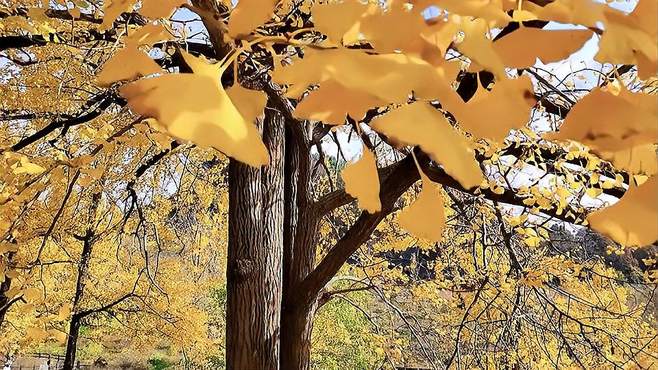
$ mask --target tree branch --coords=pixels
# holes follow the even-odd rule
[[[35,133],[29,136],[24,138],[17,143],[11,146],[11,151],[19,151],[24,148],[47,136],[54,131],[59,128],[66,130],[70,127],[88,122],[98,117],[113,103],[120,102],[119,97],[109,92],[105,92],[91,98],[85,105],[79,115],[60,121],[53,121]]]
[[[382,211],[372,214],[364,211],[347,232],[336,244],[323,259],[320,263],[293,291],[298,293],[292,299],[292,305],[300,304],[308,305],[316,298],[319,292],[338,271],[345,261],[358,249],[360,245],[368,239],[375,228],[392,210],[395,202],[419,177],[412,157],[408,156],[397,164],[388,177],[383,181],[380,194]]]
[[[92,314],[101,312],[106,311],[131,297],[135,296],[134,292],[131,292],[101,307],[78,312],[78,313],[74,314],[80,319]]]
[[[44,15],[49,18],[67,21],[80,21],[99,25],[103,23],[103,18],[96,18],[93,14],[81,13],[78,18],[74,18],[68,10],[60,9],[46,9]],[[10,12],[0,10],[0,20],[12,16],[16,16],[29,17],[29,8],[25,7],[19,7]],[[142,25],[147,23],[146,19],[136,12],[129,13],[123,13],[122,17],[127,19],[128,24],[133,24]],[[125,22],[120,22],[120,24],[125,24]]]

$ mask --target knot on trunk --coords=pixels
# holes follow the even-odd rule
[[[232,271],[235,278],[242,280],[246,279],[250,275],[254,272],[255,264],[251,259],[237,259],[233,267]]]

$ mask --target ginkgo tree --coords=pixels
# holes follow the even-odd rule
[[[231,369],[308,369],[314,313],[332,278],[396,207],[401,196],[420,179],[422,184],[417,198],[398,214],[399,225],[413,235],[434,242],[441,241],[446,221],[444,210],[446,189],[472,194],[492,202],[523,207],[528,213],[590,227],[626,247],[642,247],[658,240],[656,157],[658,105],[654,90],[658,63],[658,1],[640,0],[629,13],[592,0],[442,0],[367,2],[351,0],[325,2],[245,0],[236,3],[207,0],[117,0],[99,1],[12,2],[0,8],[0,50],[6,54],[8,77],[41,60],[73,59],[72,65],[53,64],[50,76],[23,80],[20,86],[3,90],[7,126],[2,141],[4,164],[1,225],[4,242],[16,244],[3,249],[3,276],[14,276],[12,256],[21,245],[21,216],[52,182],[64,183],[59,208],[71,207],[67,190],[85,186],[85,178],[98,179],[113,168],[100,167],[97,155],[116,155],[135,165],[133,176],[119,191],[128,193],[126,213],[141,212],[135,184],[151,166],[182,147],[201,151],[211,148],[229,157],[226,364]],[[344,188],[321,193],[313,185],[314,162],[324,139],[345,130],[358,137],[359,160],[343,169]],[[594,59],[601,64],[593,86],[566,93],[535,69],[536,62],[551,63],[566,59],[594,37],[600,47]],[[355,201],[363,211],[327,251],[319,251],[320,226],[326,215]],[[507,173],[525,166],[537,167],[550,177],[551,187],[509,182]],[[9,100],[42,100],[45,93],[57,98],[40,102],[44,112],[29,112]],[[560,123],[543,130],[526,126],[534,114],[550,116]],[[72,73],[67,68],[79,70],[78,89],[53,89]],[[594,210],[582,201],[613,196],[617,204]],[[201,21],[203,30],[189,28],[179,17],[191,16]],[[501,158],[512,158],[514,165],[503,172],[492,167]],[[68,138],[74,132],[88,139],[81,147]],[[44,233],[30,232],[48,242],[54,226]],[[62,211],[55,211],[48,225],[56,225]],[[57,105],[59,98],[71,102],[65,110]],[[527,234],[528,245],[536,244],[537,235]],[[570,24],[566,29],[555,29],[554,24]],[[91,131],[89,123],[104,121]]]

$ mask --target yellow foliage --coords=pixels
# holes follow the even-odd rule
[[[348,164],[343,170],[341,174],[343,180],[345,184],[345,191],[356,198],[359,203],[359,207],[371,213],[375,213],[381,211],[381,203],[379,197],[379,191],[380,187],[377,169],[376,159],[372,152],[364,145],[362,149],[362,156],[357,162]]]

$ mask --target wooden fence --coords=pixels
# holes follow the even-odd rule
[[[19,357],[11,366],[11,370],[58,370],[62,369],[64,362],[64,356],[62,355],[39,353],[33,353],[28,355]],[[74,368],[83,370],[92,369],[94,365],[86,364],[82,364],[78,362]]]

